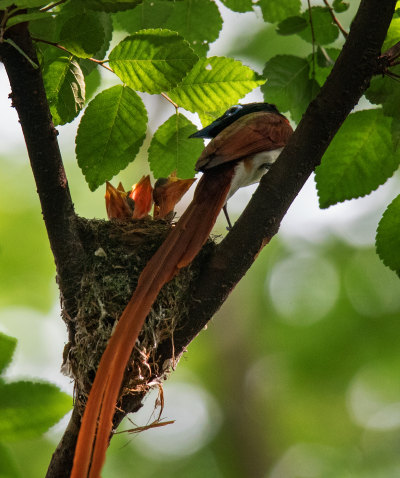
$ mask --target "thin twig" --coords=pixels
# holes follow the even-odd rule
[[[178,104],[177,104],[170,98],[169,97],[166,93],[162,92],[161,95],[162,96],[174,106],[176,110],[177,113],[179,106]]]
[[[32,40],[38,42],[44,43],[55,47],[63,51],[64,51],[73,57],[73,53],[58,43],[34,37],[32,37]],[[93,58],[88,58],[88,60],[92,61],[108,70],[113,73],[114,73],[112,69],[106,65],[104,64],[106,60],[100,60]]]
[[[68,0],[60,0],[56,2],[47,6],[48,7],[42,7],[44,8],[40,9],[41,12],[45,12],[50,10],[55,7],[66,2]]]
[[[343,27],[337,18],[333,9],[330,5],[328,1],[329,0],[323,0],[325,4],[329,11],[333,21],[337,26],[345,38],[347,38],[348,34],[348,33]]]
[[[315,62],[315,35],[313,23],[312,18],[311,8],[311,4],[310,0],[307,0],[308,4],[308,8],[310,24],[312,39],[312,78],[315,79],[315,69],[316,71]]]

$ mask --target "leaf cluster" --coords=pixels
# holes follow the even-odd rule
[[[11,381],[5,380],[4,373],[11,362],[17,343],[15,338],[0,333],[0,425],[1,439],[0,444],[1,470],[9,476],[15,476],[14,471],[15,466],[7,448],[6,444],[16,441],[31,439],[41,436],[47,429],[59,421],[71,408],[71,397],[61,391],[54,385],[48,383],[23,380]]]
[[[222,0],[224,6],[238,13],[259,12],[267,25],[275,29],[278,35],[295,37],[297,42],[304,42],[306,54],[301,56],[286,53],[273,56],[266,63],[261,75],[239,61],[226,57],[207,57],[209,45],[219,37],[223,24],[218,5],[214,0],[147,0],[125,1],[92,0],[85,2],[69,0],[52,4],[38,0],[5,1],[7,19],[5,29],[22,21],[29,21],[32,35],[36,41],[54,125],[69,123],[87,106],[80,121],[76,141],[77,161],[92,191],[127,166],[139,153],[147,134],[148,112],[143,97],[139,92],[162,96],[175,106],[176,112],[153,134],[148,151],[149,165],[155,177],[168,176],[173,170],[182,178],[192,177],[194,164],[203,146],[201,139],[187,139],[196,128],[179,110],[183,109],[198,114],[203,124],[207,124],[256,87],[260,86],[266,102],[273,103],[295,123],[299,122],[308,106],[326,81],[346,39],[345,25],[350,24],[350,3],[342,0],[324,1],[324,6],[308,6],[299,0]],[[400,89],[392,78],[385,76],[374,78],[366,94],[368,109],[352,112],[331,144],[315,174],[321,208],[371,193],[393,175],[400,161],[399,146]],[[391,231],[398,230],[399,220],[395,205],[390,205],[377,231],[377,249],[384,263],[395,270],[399,270],[396,249],[400,241]],[[382,51],[397,43],[400,38],[400,19],[396,11]],[[109,69],[120,84],[102,90],[92,98],[100,83],[99,68]],[[397,74],[400,67],[393,66],[390,73]],[[121,30],[128,34],[120,42]]]

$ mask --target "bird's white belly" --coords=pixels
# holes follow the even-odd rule
[[[236,167],[235,172],[227,198],[227,200],[240,188],[259,182],[261,178],[268,170],[268,165],[272,165],[276,160],[280,154],[283,148],[262,152],[255,155],[250,163],[251,167],[243,161],[239,161]]]

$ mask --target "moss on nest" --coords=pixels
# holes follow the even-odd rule
[[[75,400],[80,407],[84,406],[93,381],[98,364],[114,326],[132,295],[137,283],[141,271],[163,241],[171,227],[170,223],[164,220],[116,221],[90,220],[79,218],[78,226],[85,253],[84,273],[80,279],[80,285],[76,300],[78,307],[76,315],[72,317],[63,309],[63,316],[70,333],[70,341],[65,347],[63,371],[75,380]],[[120,396],[145,391],[150,387],[149,383],[165,375],[167,365],[157,365],[156,354],[158,345],[165,340],[173,340],[177,317],[181,314],[187,287],[194,273],[193,267],[189,266],[181,271],[174,279],[163,287],[146,321],[127,366]]]

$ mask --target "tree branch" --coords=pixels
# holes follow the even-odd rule
[[[68,272],[80,270],[80,243],[77,237],[74,225],[75,213],[57,139],[58,132],[53,125],[45,92],[40,68],[35,69],[27,59],[8,43],[4,42],[0,44],[0,59],[4,64],[10,83],[12,104],[17,110],[25,141],[41,204],[44,220],[49,238],[57,269],[58,281],[62,283],[70,279]],[[10,39],[17,45],[31,61],[38,65],[38,61],[26,23],[21,23],[7,30],[5,38]]]
[[[379,0],[362,0],[345,45],[331,73],[317,97],[312,101],[292,137],[277,161],[263,178],[251,200],[231,231],[219,245],[205,264],[199,277],[192,286],[191,297],[188,304],[187,321],[174,334],[174,343],[176,354],[180,355],[195,336],[200,332],[222,304],[237,283],[247,271],[264,245],[277,233],[281,222],[289,207],[311,174],[319,164],[324,153],[335,134],[367,88],[372,75],[381,72],[380,50],[392,17],[396,1],[392,0],[383,3]],[[161,353],[167,355],[170,345],[166,343]]]
[[[221,306],[235,286],[248,270],[261,250],[278,231],[281,222],[291,204],[311,174],[320,163],[322,156],[339,128],[365,91],[373,74],[382,74],[386,59],[380,57],[380,50],[392,17],[396,0],[391,0],[383,6],[379,0],[362,0],[345,45],[329,77],[318,95],[310,104],[299,125],[278,160],[264,177],[248,205],[226,238],[207,257],[201,259],[201,273],[189,286],[190,296],[182,308],[186,311],[177,324],[174,334],[173,351],[170,338],[158,346],[157,362],[160,366],[174,354],[177,360]],[[138,409],[142,396],[128,397],[123,407],[125,411]],[[113,424],[118,425],[125,415],[117,412]],[[381,15],[375,15],[378,8]]]

